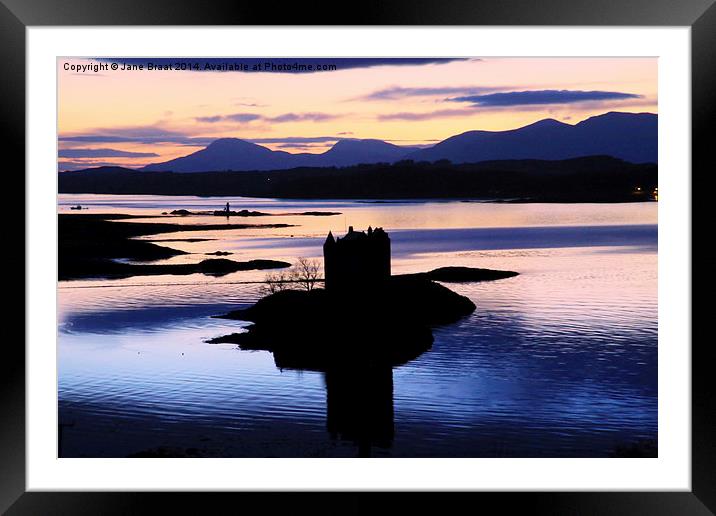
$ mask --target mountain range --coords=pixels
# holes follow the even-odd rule
[[[361,164],[392,163],[403,160],[434,162],[444,160],[457,164],[497,160],[531,159],[560,160],[595,155],[606,155],[634,163],[657,163],[658,115],[649,113],[632,113],[611,112],[591,117],[574,125],[551,119],[545,119],[517,129],[501,131],[469,131],[446,139],[428,148],[405,147],[374,139],[341,139],[329,150],[321,154],[301,153],[294,154],[283,151],[274,151],[260,145],[236,138],[219,138],[203,149],[183,157],[142,167],[142,171],[168,171],[180,173],[218,171],[262,171],[298,168],[345,167]]]
[[[391,163],[404,158],[417,149],[395,145],[380,140],[368,139],[350,139],[340,140],[329,150],[321,154],[301,153],[294,154],[283,151],[273,151],[260,145],[236,138],[222,138],[213,142],[205,148],[189,155],[161,163],[147,165],[141,170],[148,171],[197,172],[214,171],[259,171],[288,169],[302,167],[344,167],[358,164]]]
[[[657,163],[658,119],[657,114],[643,113],[638,114],[612,112],[592,117],[573,125],[550,119],[545,119],[518,129],[503,131],[471,131],[448,138],[432,147],[411,153],[409,158],[418,161],[434,161],[446,159],[454,163],[467,163],[491,160],[525,159],[559,160],[594,155],[607,155],[634,163]]]

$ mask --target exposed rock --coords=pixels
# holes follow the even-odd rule
[[[402,275],[399,277],[419,277],[436,281],[451,283],[470,282],[489,281],[507,278],[517,276],[518,272],[456,266],[449,266],[435,269],[428,272]]]
[[[241,262],[221,258],[217,259],[207,259],[198,263],[188,264],[132,264],[112,262],[115,267],[106,267],[101,277],[124,277],[154,275],[185,275],[199,273],[215,276],[220,276],[239,271],[272,269],[290,267],[289,263],[281,261],[269,260],[252,260]]]
[[[135,239],[139,236],[177,232],[233,230],[238,229],[291,227],[287,224],[175,224],[148,222],[127,222],[133,219],[148,217],[130,215],[108,214],[87,215],[83,214],[59,214],[58,219],[58,275],[60,280],[97,277],[126,277],[147,274],[190,274],[196,272],[207,272],[197,264],[163,265],[126,263],[125,261],[154,261],[188,253],[156,244],[148,241]],[[268,260],[258,260],[249,262],[230,262],[237,265],[224,268],[229,272],[259,268],[286,267],[287,263]],[[210,273],[218,273],[209,266]]]
[[[256,211],[252,211],[245,209],[238,211],[214,210],[213,215],[218,216],[229,216],[248,217],[269,216],[272,214]]]

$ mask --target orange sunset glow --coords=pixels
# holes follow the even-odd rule
[[[548,117],[571,124],[610,111],[657,113],[657,60],[653,58],[618,58],[497,58],[401,60],[379,59],[340,59],[335,70],[308,72],[177,70],[123,70],[127,60],[112,61],[58,57],[59,91],[58,135],[59,143],[58,169],[69,170],[102,165],[116,165],[134,168],[187,155],[224,136],[244,139],[277,151],[321,153],[343,138],[380,139],[397,145],[428,146],[454,135],[473,130],[503,130],[517,128]],[[81,66],[102,62],[104,70],[92,71]],[[207,59],[191,59],[203,66]],[[115,71],[107,63],[119,65]]]

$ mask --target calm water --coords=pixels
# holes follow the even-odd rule
[[[63,427],[62,456],[123,456],[165,448],[169,453],[208,456],[355,456],[359,453],[352,400],[345,385],[361,381],[373,386],[371,398],[359,410],[383,431],[383,437],[367,444],[372,456],[541,456],[608,456],[616,446],[657,437],[657,203],[604,205],[495,204],[468,202],[383,203],[334,201],[307,202],[251,199],[206,199],[187,197],[60,195],[60,214],[76,203],[90,208],[82,213],[128,213],[153,216],[179,208],[194,210],[220,209],[229,200],[233,209],[259,210],[276,216],[240,220],[249,223],[291,223],[291,228],[174,233],[146,238],[192,253],[167,260],[168,264],[202,260],[211,251],[232,251],[231,259],[319,257],[326,232],[342,233],[346,227],[385,226],[393,242],[393,272],[417,272],[451,264],[518,271],[521,275],[501,281],[448,286],[475,301],[477,311],[456,324],[436,328],[433,348],[415,360],[380,377],[342,378],[309,371],[278,370],[269,352],[244,352],[231,345],[206,344],[210,338],[238,331],[248,324],[209,317],[255,302],[264,272],[246,271],[215,278],[200,275],[139,277],[122,279],[61,282],[59,286],[58,392],[60,421]],[[173,223],[216,223],[216,217],[171,217]],[[292,215],[307,210],[339,211],[343,214],[326,218]],[[188,238],[203,238],[198,242],[175,241]]]

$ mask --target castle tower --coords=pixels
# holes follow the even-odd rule
[[[330,231],[323,246],[324,256],[325,288],[330,291],[349,293],[353,292],[357,293],[377,288],[391,277],[390,237],[382,228],[368,228],[368,232],[355,231],[351,225],[347,234],[341,238],[335,238]]]
[[[335,251],[336,241],[330,230],[323,245],[324,261],[324,275],[325,281],[324,285],[327,290],[333,286],[333,282],[335,278]]]

